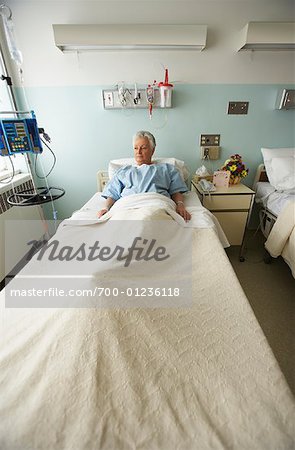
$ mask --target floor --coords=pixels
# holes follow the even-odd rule
[[[265,238],[260,231],[248,230],[246,238],[245,262],[239,262],[239,247],[235,246],[229,248],[226,251],[241,284],[246,294],[254,312],[291,389],[295,396],[295,336],[294,332],[295,326],[295,281],[288,266],[281,257],[277,259],[272,259],[271,264],[265,264],[264,259],[265,254],[264,245]]]

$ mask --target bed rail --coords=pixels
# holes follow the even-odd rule
[[[259,182],[266,182],[270,181],[268,179],[266,170],[264,164],[260,164],[257,168],[253,184],[253,190],[256,190],[256,184]]]
[[[109,179],[108,172],[103,170],[101,170],[97,172],[97,188],[98,192],[102,192],[102,191],[107,183],[108,183]]]

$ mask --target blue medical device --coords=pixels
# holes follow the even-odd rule
[[[7,111],[0,114],[31,114],[32,118],[26,118],[0,119],[0,156],[9,156],[18,154],[31,153],[38,155],[43,151],[39,135],[39,131],[34,111]],[[15,192],[6,199],[9,204],[13,206],[31,206],[43,204],[57,199],[61,197],[65,194],[65,190],[61,188],[48,187],[37,187]],[[45,137],[44,129],[39,130]]]
[[[39,134],[37,122],[32,112],[32,118],[20,119],[0,119],[0,156],[9,156],[17,154],[28,153],[39,154],[43,151]]]

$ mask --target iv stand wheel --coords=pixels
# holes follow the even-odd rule
[[[65,194],[65,190],[61,188],[53,187],[39,187],[37,188],[32,188],[20,191],[13,194],[8,197],[7,200],[8,203],[13,206],[31,206],[38,205],[50,202],[50,201],[59,199]]]

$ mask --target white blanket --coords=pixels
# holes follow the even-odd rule
[[[187,223],[176,211],[176,206],[173,200],[163,195],[156,193],[144,193],[142,194],[136,194],[124,197],[115,202],[111,209],[104,215],[100,218],[97,217],[97,210],[93,208],[83,208],[73,214],[71,218],[64,221],[62,225],[90,225],[104,222],[110,219],[115,220],[164,220],[166,216],[160,213],[165,212],[182,227],[195,228],[213,228],[217,234],[223,246],[228,247],[229,243],[218,221],[215,216],[198,202],[193,206],[186,206],[186,195],[184,198],[186,207],[192,218]],[[132,210],[132,215],[129,214]]]
[[[190,249],[183,256],[192,262],[192,302],[189,307],[121,309],[117,308],[77,309],[4,308],[4,302],[9,286],[0,295],[1,334],[0,341],[0,450],[131,450],[181,450],[220,450],[284,450],[293,448],[295,440],[294,422],[295,416],[295,404],[290,391],[237,279],[213,227],[192,230],[193,239]],[[111,226],[111,221],[98,226],[61,226],[54,238],[66,246],[78,241],[90,242],[97,238],[103,227]],[[54,261],[49,265],[37,260],[37,254],[19,275],[41,277],[61,274],[62,262]],[[85,278],[85,287],[92,287],[93,280],[103,280],[107,273],[94,265],[94,278]],[[114,287],[118,283],[116,266],[108,271]],[[183,269],[180,265],[177,276],[166,275],[172,282],[182,275]],[[158,276],[158,267],[155,263],[151,285]],[[165,232],[167,225],[163,220],[161,226]]]
[[[258,182],[255,188],[256,192],[255,201],[258,203],[262,203],[270,212],[277,217],[284,208],[289,201],[294,202],[295,198],[295,190],[291,189],[282,191],[278,191],[268,182]]]
[[[192,253],[193,271],[193,304],[190,308],[118,309],[4,309],[4,292],[0,294],[1,305],[0,374],[0,450],[84,450],[121,449],[162,450],[166,449],[201,450],[285,450],[294,448],[295,436],[294,424],[295,410],[293,398],[221,245],[212,229],[195,229],[193,233]],[[57,236],[66,233],[88,233],[93,227],[63,227]]]

